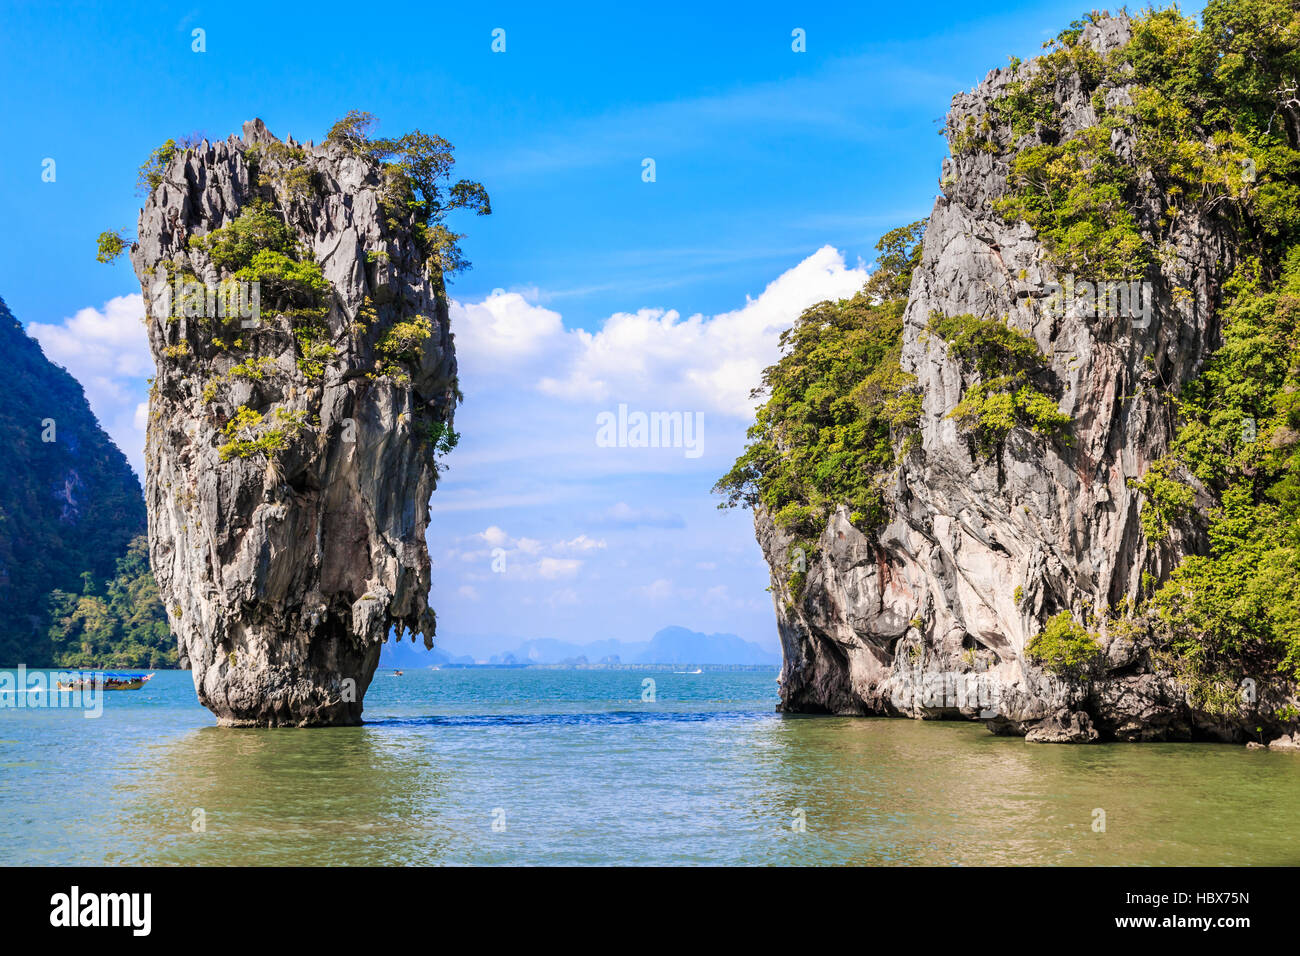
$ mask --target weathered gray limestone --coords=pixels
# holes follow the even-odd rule
[[[323,376],[311,378],[298,369],[291,320],[265,305],[258,327],[239,331],[243,347],[215,346],[209,318],[172,317],[154,308],[147,319],[149,340],[158,368],[149,403],[146,486],[152,565],[183,657],[191,667],[199,699],[226,725],[319,725],[360,723],[363,697],[391,626],[432,641],[435,617],[427,605],[431,573],[425,534],[436,471],[419,427],[451,420],[455,401],[456,365],[445,298],[410,237],[411,220],[387,226],[380,208],[382,177],[377,165],[331,144],[305,147],[306,161],[287,158],[260,120],[244,125],[243,137],[203,144],[177,155],[144,205],[131,258],[148,299],[153,285],[183,264],[210,283],[222,277],[202,252],[190,249],[188,240],[228,224],[260,195],[279,209],[333,286],[326,322],[333,356],[326,359]],[[222,429],[240,405],[262,413],[302,413],[307,424],[277,453],[221,461]],[[375,373],[375,346],[386,327],[419,314],[431,320],[433,333],[404,377]],[[228,377],[230,368],[254,356],[271,360],[260,379]],[[291,195],[284,172],[305,165],[312,171],[312,188]],[[255,176],[248,150],[259,146]]]
[[[1127,639],[1108,638],[1106,674],[1088,684],[1065,682],[1043,673],[1025,655],[1026,644],[1055,610],[1109,607],[1136,593],[1144,570],[1163,577],[1196,542],[1176,535],[1160,545],[1146,541],[1139,520],[1140,494],[1127,485],[1166,451],[1175,426],[1155,387],[1183,384],[1198,372],[1213,346],[1213,280],[1233,258],[1233,245],[1207,222],[1191,216],[1181,223],[1150,277],[1155,313],[1144,329],[1127,317],[1058,316],[1041,306],[1050,282],[1061,282],[1028,225],[1004,221],[991,206],[1006,190],[1013,135],[988,105],[1015,75],[1010,68],[992,71],[974,91],[955,97],[946,125],[950,138],[972,118],[991,122],[998,152],[976,152],[947,159],[906,310],[902,364],[925,391],[919,444],[899,469],[890,493],[893,519],[873,543],[852,526],[844,508],[830,518],[798,598],[788,590],[793,543],[760,508],[755,514],[756,534],[769,565],[784,659],[780,707],[789,711],[984,719],[994,732],[1025,735],[1030,741],[1209,739],[1244,740],[1261,725],[1274,735],[1284,731],[1272,713],[1286,699],[1261,681],[1258,698],[1227,717],[1198,713],[1148,651]],[[1074,446],[1066,448],[1020,430],[1012,435],[1000,463],[976,459],[948,413],[961,399],[964,373],[938,336],[923,334],[934,311],[948,315],[1005,316],[1046,354],[1060,387],[1061,409],[1075,418]],[[1055,93],[1066,132],[1098,122],[1088,96],[1064,83]],[[1118,18],[1086,26],[1084,39],[1103,51],[1127,42],[1128,20]],[[952,688],[963,679],[996,687],[996,707]],[[1162,212],[1154,197],[1139,219],[1149,224]],[[1123,156],[1129,135],[1121,131],[1112,141]]]

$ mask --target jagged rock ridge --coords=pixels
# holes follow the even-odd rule
[[[149,302],[148,335],[158,369],[150,399],[146,486],[152,564],[184,662],[190,665],[199,699],[226,725],[358,724],[365,692],[391,627],[432,641],[435,617],[429,608],[428,501],[436,482],[432,435],[450,425],[457,393],[455,359],[441,277],[415,239],[413,214],[392,200],[382,165],[331,141],[318,146],[275,139],[260,120],[244,124],[243,136],[184,149],[168,162],[142,211],[131,259]],[[176,276],[214,288],[231,279],[261,277],[261,318],[213,315],[211,303],[188,302]],[[282,227],[288,227],[288,258],[251,251]],[[241,234],[231,226],[252,224],[256,213],[264,225]],[[312,283],[323,277],[329,288],[313,300]],[[231,241],[223,247],[204,242],[215,234]]]

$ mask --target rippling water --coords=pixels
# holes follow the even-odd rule
[[[79,711],[0,709],[0,863],[71,864],[862,864],[1300,864],[1300,756],[1209,744],[1050,746],[991,736],[978,724],[776,716],[775,671],[687,674],[629,671],[452,670],[378,674],[367,697],[364,727],[315,730],[221,729],[196,702],[188,672],[162,672],[142,691],[108,694],[103,717],[86,720]],[[655,680],[656,702],[641,702],[642,680]],[[1093,830],[1097,809],[1105,811],[1105,833]],[[206,829],[193,832],[199,809]]]

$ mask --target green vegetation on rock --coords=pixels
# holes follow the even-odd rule
[[[913,269],[919,260],[923,224],[917,223],[888,233],[878,244],[877,268],[864,290],[851,298],[810,307],[781,336],[782,358],[763,373],[762,386],[754,395],[769,395],[748,432],[749,443],[731,470],[714,487],[727,498],[720,507],[762,504],[782,527],[805,537],[818,537],[832,509],[846,503],[856,526],[870,532],[887,522],[881,483],[907,449],[921,409],[914,378],[900,368],[902,316]]]
[[[1221,311],[1224,341],[1201,375],[1176,398],[1175,406],[1182,424],[1167,456],[1154,463],[1137,486],[1148,495],[1142,515],[1146,530],[1162,538],[1173,521],[1191,519],[1197,489],[1213,503],[1205,511],[1209,552],[1185,557],[1153,598],[1180,654],[1204,670],[1238,677],[1278,670],[1300,678],[1300,246],[1284,259],[1282,274],[1275,283],[1264,280],[1259,260],[1244,262],[1226,286],[1227,304]]]
[[[220,272],[234,281],[255,284],[259,291],[261,310],[283,316],[290,324],[297,349],[295,360],[300,373],[309,383],[323,377],[325,365],[336,353],[329,341],[329,330],[326,322],[332,289],[320,266],[269,201],[259,199],[248,206],[232,222],[205,235],[190,237],[190,248],[205,255]],[[251,358],[231,369],[226,377],[215,377],[204,387],[204,401],[215,400],[221,382],[233,378],[261,379],[275,370],[273,359]],[[231,311],[226,322],[237,327],[242,317]],[[211,341],[217,348],[226,348],[225,338],[214,336]],[[260,145],[258,150],[284,144],[274,143]],[[242,346],[243,338],[235,339],[236,346]]]
[[[290,439],[306,426],[306,413],[301,411],[291,412],[278,407],[271,412],[269,423],[266,416],[246,406],[240,406],[221,432],[229,440],[220,446],[219,454],[222,461],[247,458],[259,455],[269,459],[277,452],[286,448]]]
[[[252,144],[245,152],[245,158],[252,170],[253,175],[260,183],[265,159],[273,160],[274,164],[265,178],[278,195],[282,195],[290,202],[303,200],[314,194],[317,188],[316,173],[307,163],[308,157],[304,149],[278,141]]]
[[[1231,227],[1236,245],[1274,261],[1300,237],[1300,105],[1295,82],[1300,73],[1300,10],[1287,0],[1210,0],[1203,14],[1203,29],[1175,9],[1149,10],[1132,19],[1132,40],[1103,56],[1081,39],[1086,20],[1077,21],[1048,44],[1046,55],[1022,66],[982,122],[971,117],[952,139],[953,154],[1002,150],[992,139],[994,122],[1011,127],[1010,192],[995,205],[1002,216],[1030,223],[1061,269],[1111,279],[1140,277],[1178,222],[1190,214],[1211,217]],[[1097,113],[1097,124],[1066,133],[1060,128],[1057,91],[1074,85]],[[1144,204],[1158,210],[1154,220],[1140,223],[1138,211]],[[1116,151],[1122,141],[1132,159]]]
[[[80,591],[54,590],[49,597],[51,623],[48,632],[54,666],[73,668],[165,668],[178,666],[178,654],[156,583],[149,567],[147,539],[141,535],[131,541],[124,555],[117,560],[114,575],[100,583],[87,571]]]
[[[1104,656],[1104,651],[1093,635],[1082,625],[1076,622],[1069,611],[1062,611],[1049,619],[1041,632],[1033,637],[1026,646],[1027,655],[1046,670],[1058,676],[1076,679],[1084,678],[1094,671]]]
[[[417,315],[408,320],[396,322],[386,330],[375,346],[377,357],[375,363],[375,375],[390,376],[400,381],[409,381],[409,374],[403,369],[403,364],[420,363],[423,352],[423,344],[433,333],[433,323],[425,316]]]
[[[232,222],[205,235],[190,237],[190,248],[203,252],[217,269],[237,280],[259,283],[263,307],[287,315],[298,322],[309,323],[323,320],[331,290],[320,266],[298,242],[294,233],[267,202],[259,200],[244,209]]]
[[[1074,22],[1033,65],[1023,64],[982,121],[971,116],[952,138],[953,154],[1010,151],[1010,191],[995,205],[999,214],[1031,224],[1059,269],[1105,279],[1137,278],[1174,253],[1165,244],[1193,216],[1231,241],[1216,305],[1222,342],[1198,378],[1169,400],[1180,426],[1169,452],[1130,483],[1145,496],[1140,519],[1148,541],[1159,544],[1178,527],[1199,527],[1209,541],[1208,553],[1185,556],[1163,584],[1145,576],[1143,615],[1155,615],[1174,666],[1203,704],[1245,676],[1279,672],[1300,678],[1300,277],[1300,7],[1289,0],[1209,0],[1198,24],[1175,9],[1145,11],[1131,20],[1131,41],[1103,56],[1082,40],[1086,20]],[[1064,88],[1087,96],[1098,122],[1068,133],[1060,127],[1057,97]],[[981,401],[980,412],[1006,412],[1005,394],[992,410]],[[1010,128],[1011,143],[998,141],[997,127]]]
[[[490,215],[491,207],[489,195],[480,183],[463,179],[452,182],[451,171],[454,165],[454,148],[446,139],[416,130],[395,138],[372,138],[371,133],[379,122],[373,115],[363,111],[353,110],[331,127],[326,140],[382,163],[386,179],[383,203],[391,228],[401,230],[398,211],[409,210],[417,216],[415,240],[427,259],[430,277],[441,284],[445,277],[468,268],[470,264],[464,257],[459,242],[463,235],[451,231],[444,222],[447,214],[457,209],[468,209],[479,215]]]
[[[175,139],[169,138],[159,147],[152,151],[147,159],[139,168],[137,180],[137,194],[146,195],[153,189],[161,184],[166,168],[180,148]]]
[[[990,457],[998,455],[1011,432],[1018,427],[1025,427],[1037,434],[1069,444],[1070,417],[1059,410],[1056,400],[1034,383],[1048,373],[1046,359],[1030,337],[1010,327],[1005,320],[982,319],[969,315],[950,317],[937,314],[931,317],[930,329],[946,342],[951,353],[966,371],[976,374],[979,380],[964,390],[962,399],[948,415],[970,434],[973,446],[980,454]]]
[[[129,244],[124,234],[124,230],[111,231],[107,230],[100,233],[97,242],[97,261],[106,264],[112,263],[128,248]]]
[[[439,469],[439,459],[448,454],[455,448],[460,439],[460,434],[445,422],[435,420],[427,423],[424,430],[424,434],[427,444],[428,452],[434,463],[435,471]]]
[[[1135,177],[1132,168],[1121,162],[1110,147],[1112,122],[1082,130],[1064,143],[1036,145],[1019,153],[1011,163],[1011,182],[1017,188],[994,205],[1005,218],[1025,220],[1034,228],[1063,271],[1116,279],[1139,276],[1150,256],[1132,211]]]
[[[1033,63],[1012,62],[1012,77],[984,112],[959,118],[949,130],[958,173],[988,166],[960,162],[963,156],[988,153],[1007,165],[1007,189],[994,203],[997,214],[1031,225],[1056,270],[1098,280],[1153,279],[1179,255],[1173,240],[1191,231],[1224,239],[1223,274],[1209,277],[1217,348],[1195,381],[1165,395],[1178,427],[1169,452],[1132,482],[1143,494],[1142,526],[1148,542],[1207,540],[1206,553],[1184,556],[1163,583],[1144,573],[1142,601],[1096,623],[1110,635],[1137,628],[1157,631],[1158,649],[1198,701],[1228,699],[1241,676],[1300,678],[1300,76],[1300,7],[1291,0],[1209,0],[1198,24],[1175,9],[1145,11],[1131,19],[1131,42],[1103,54],[1084,41],[1085,28],[1104,14],[1073,22]],[[818,538],[832,509],[845,503],[868,532],[886,520],[880,484],[907,449],[908,422],[915,422],[921,397],[898,365],[898,333],[911,264],[890,269],[903,287],[810,308],[782,338],[783,358],[763,374],[767,397],[737,465],[715,486],[731,504],[761,505],[798,541]],[[935,315],[930,326],[971,378],[950,414],[981,453],[995,456],[1016,428],[1069,446],[1071,422],[1058,408],[1056,382],[1033,340],[996,318]],[[1101,661],[1101,645],[1087,627],[1062,611],[1031,641],[1030,654],[1055,673],[1084,677]],[[1081,97],[1096,122],[1066,125],[1062,117],[1088,115],[1076,107]],[[788,587],[797,599],[805,578],[791,568]],[[1175,287],[1159,290],[1179,303],[1193,294]]]

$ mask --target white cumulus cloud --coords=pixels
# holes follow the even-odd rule
[[[696,314],[684,319],[676,309],[647,308],[611,315],[597,332],[565,328],[560,314],[529,302],[519,293],[496,292],[477,304],[453,303],[452,312],[461,367],[499,370],[503,363],[512,363],[524,373],[517,385],[556,399],[591,404],[618,401],[653,403],[653,407],[709,411],[746,419],[755,407],[749,396],[763,369],[778,357],[778,337],[804,309],[820,301],[848,297],[860,289],[868,276],[865,266],[847,267],[842,252],[825,245],[771,282],[763,291],[736,310],[711,316]]]
[[[111,298],[100,308],[86,307],[59,323],[30,323],[27,332],[39,342],[47,357],[68,370],[82,385],[92,409],[101,424],[126,455],[138,472],[142,469],[147,413],[147,377],[153,374],[154,368],[143,323],[144,303],[139,293]]]

